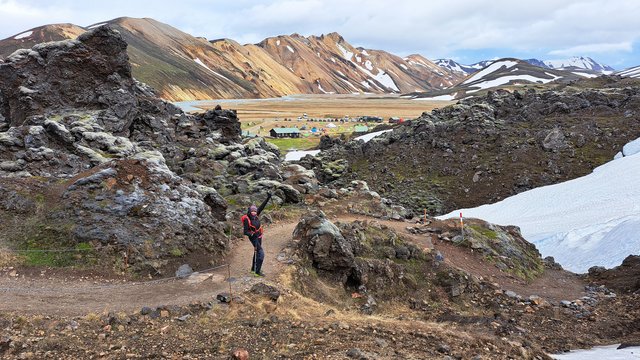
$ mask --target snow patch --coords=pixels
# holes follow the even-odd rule
[[[292,151],[288,152],[285,156],[285,160],[283,161],[296,161],[302,159],[305,155],[310,155],[314,156],[321,152],[319,151],[321,150],[310,150],[306,151]]]
[[[573,350],[564,354],[550,354],[551,357],[558,360],[599,360],[603,359],[612,360],[623,360],[640,359],[640,349],[637,347],[630,347],[617,350],[617,347],[621,344],[614,344],[616,345],[601,346],[586,350]]]
[[[354,138],[354,140],[361,140],[365,142],[367,142],[376,137],[382,134],[394,130],[392,129],[387,129],[389,130],[384,130],[370,133]]]
[[[347,60],[351,61],[351,59],[353,56],[353,52],[348,51],[348,50],[341,45],[337,43],[336,44],[338,48],[342,53],[344,58]]]
[[[588,78],[594,78],[599,76],[595,74],[594,74],[578,72],[571,72],[574,74]]]
[[[294,49],[290,46],[288,45],[286,46],[288,50],[292,53],[295,53]]]
[[[216,75],[229,81],[231,81],[230,79],[219,73],[211,69],[198,58],[195,58],[194,61],[208,70]]]
[[[361,54],[365,55],[366,56],[370,56],[370,55],[364,48],[361,52]]]
[[[640,138],[637,139],[632,141],[623,146],[622,152],[618,152],[614,158],[615,159],[627,156],[630,156],[640,152]]]
[[[276,39],[276,45],[279,46],[281,42],[280,42],[279,38],[277,41]]]
[[[519,64],[515,61],[506,60],[504,61],[498,61],[493,63],[484,69],[478,72],[462,83],[463,84],[467,84],[476,81],[480,80],[487,75],[496,71],[503,67],[509,68]]]
[[[333,94],[336,92],[328,92],[323,89],[319,80],[317,82],[318,89],[325,94]]]
[[[408,70],[408,67],[406,65],[402,64],[399,65],[399,66],[406,70]]]
[[[108,24],[105,22],[101,23],[100,23],[89,26],[87,29],[92,29]]]
[[[525,239],[535,244],[543,257],[553,256],[564,268],[577,273],[584,273],[592,266],[603,266],[609,268],[617,266],[630,254],[640,255],[640,239],[637,235],[640,231],[640,182],[636,179],[640,178],[640,140],[637,139],[625,145],[631,155],[613,160],[595,169],[591,174],[558,184],[538,188],[515,195],[496,203],[469,209],[456,210],[439,218],[457,217],[460,211],[467,217],[480,218],[496,224],[519,226]]]
[[[372,69],[373,71],[373,67],[372,64],[370,60],[367,60],[364,65],[366,66],[364,67],[371,71]]]
[[[640,78],[640,66],[635,67],[631,68],[615,73],[620,76],[627,77]]]
[[[18,40],[21,39],[28,37],[32,35],[33,31],[28,31],[23,33],[22,33],[15,36],[14,39]]]
[[[536,83],[547,83],[553,81],[558,77],[556,77],[549,79],[540,78],[529,75],[512,75],[510,76],[504,76],[497,79],[486,81],[476,84],[471,85],[474,87],[479,87],[479,89],[470,90],[466,93],[471,93],[476,92],[480,90],[494,87],[506,84],[511,81],[515,81],[519,80],[524,81],[528,81]]]
[[[359,89],[358,89],[352,84],[347,80],[342,78],[339,79],[341,80],[351,87],[352,89],[356,91],[354,94],[359,94]]]

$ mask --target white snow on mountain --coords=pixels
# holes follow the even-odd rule
[[[578,68],[591,70],[600,72],[606,74],[612,73],[613,69],[607,65],[601,64],[592,59],[588,57],[582,57],[574,56],[569,59],[555,60],[547,60],[543,63],[551,68],[556,69]]]
[[[219,77],[223,78],[229,81],[231,81],[230,79],[219,73],[215,71],[210,68],[205,64],[198,58],[195,58],[194,61],[208,70]]]
[[[598,77],[598,75],[590,73],[576,72],[575,71],[571,73],[588,78],[593,78]]]
[[[640,139],[626,145],[624,149],[625,156],[609,162],[595,169],[591,174],[558,184],[538,188],[515,195],[499,202],[470,209],[457,210],[438,218],[457,217],[461,210],[464,217],[480,218],[496,224],[519,226],[525,239],[535,244],[543,256],[553,256],[565,269],[579,273],[584,273],[592,266],[603,266],[610,268],[619,265],[625,257],[631,254],[640,254],[640,175]]]
[[[32,35],[33,31],[28,31],[23,33],[22,33],[15,36],[14,39],[18,40],[21,39],[28,37]]]
[[[90,26],[86,28],[89,29],[93,29],[104,25],[108,23],[105,22],[101,22],[103,23],[98,23]]]
[[[460,72],[466,74],[470,74],[479,69],[474,66],[462,65],[450,59],[438,59],[433,61],[437,66],[447,69],[451,71]]]
[[[400,91],[393,80],[384,70],[380,69],[375,69],[370,61],[367,61],[365,64],[366,68],[361,66],[358,62],[355,62],[351,59],[355,56],[353,52],[349,51],[340,44],[336,43],[337,47],[342,53],[344,58],[350,62],[354,65],[361,71],[368,75],[387,88],[391,89],[397,92]],[[361,59],[358,56],[359,63]],[[374,75],[374,71],[376,72]]]
[[[502,85],[507,84],[512,81],[527,81],[535,83],[546,83],[554,80],[560,77],[546,78],[542,78],[536,77],[529,75],[515,75],[511,76],[505,76],[492,80],[485,81],[471,85],[474,87],[479,87],[479,89],[470,90],[466,93],[471,93],[482,90]]]
[[[588,57],[575,57],[565,60],[555,60],[543,61],[536,59],[531,59],[523,60],[533,65],[545,68],[577,70],[582,69],[594,71],[601,73],[608,74],[612,73],[614,69],[606,65],[599,63]],[[432,61],[437,65],[443,68],[467,74],[471,74],[491,64],[496,59],[480,61],[480,62],[470,65],[466,65],[460,64],[450,59],[438,59]],[[588,77],[593,77],[593,74],[583,72],[575,74]]]
[[[478,81],[482,79],[489,74],[498,70],[503,67],[509,68],[514,66],[518,64],[517,61],[507,60],[502,61],[497,61],[480,71],[476,73],[468,79],[461,84],[468,84],[472,82]]]
[[[640,78],[640,66],[636,66],[638,67],[634,67],[621,71],[614,73],[617,75],[619,75],[623,77],[627,77]]]
[[[387,130],[383,130],[375,132],[370,133],[356,137],[354,140],[361,140],[365,142],[367,142],[376,137],[380,135],[393,130],[394,129],[389,129]]]
[[[457,94],[458,93],[454,93],[453,95],[450,94],[440,95],[432,97],[425,97],[415,98],[412,100],[423,100],[442,101],[454,101]]]

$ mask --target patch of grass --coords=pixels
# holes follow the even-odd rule
[[[315,148],[319,145],[320,141],[320,137],[302,137],[300,138],[266,138],[266,141],[277,146],[281,151],[302,150],[307,150]]]
[[[184,252],[180,249],[176,248],[172,248],[174,249],[171,249],[170,254],[175,257],[180,257],[184,255]]]
[[[43,204],[45,201],[45,196],[42,194],[37,194],[34,196],[34,200],[39,204]]]
[[[483,236],[489,239],[497,239],[498,236],[496,231],[491,230],[485,227],[483,227],[479,225],[467,225],[471,228]]]
[[[97,259],[97,257],[91,245],[87,243],[78,243],[73,249],[77,251],[70,250],[66,251],[52,252],[46,251],[51,249],[38,248],[31,246],[23,253],[24,261],[25,265],[32,266],[65,267],[83,265],[89,265],[95,263]],[[61,247],[57,249],[71,249],[69,248]]]

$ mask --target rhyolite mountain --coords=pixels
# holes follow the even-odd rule
[[[0,58],[6,58],[14,51],[21,48],[30,48],[37,43],[74,38],[86,30],[107,24],[119,31],[129,46],[127,50],[135,78],[153,87],[162,98],[173,101],[218,98],[249,98],[272,97],[298,93],[397,93],[432,90],[450,86],[460,80],[463,76],[441,68],[424,58],[413,56],[407,60],[381,50],[373,50],[353,47],[336,33],[320,36],[304,37],[296,34],[268,38],[257,44],[242,45],[230,39],[209,40],[188,34],[156,20],[123,17],[90,26],[86,28],[69,24],[48,25],[32,29],[0,41]]]

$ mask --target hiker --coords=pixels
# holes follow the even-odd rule
[[[273,195],[269,191],[267,197],[258,208],[254,203],[249,207],[246,215],[242,216],[242,221],[244,229],[244,233],[250,240],[254,248],[254,253],[252,262],[251,273],[260,277],[265,276],[261,269],[264,258],[264,252],[262,247],[263,229],[260,223],[259,217],[258,217]]]

